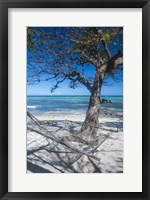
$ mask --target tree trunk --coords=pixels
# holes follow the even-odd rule
[[[97,74],[94,81],[93,88],[90,99],[88,109],[87,111],[85,120],[81,128],[81,133],[83,137],[87,142],[91,142],[92,141],[96,138],[97,132],[98,122],[100,111],[100,92],[101,86],[100,82],[100,77],[97,72]]]

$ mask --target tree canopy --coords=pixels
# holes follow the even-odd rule
[[[28,59],[28,83],[31,84],[37,83],[41,81],[50,81],[54,83],[51,88],[51,92],[58,88],[61,83],[66,80],[69,80],[69,87],[74,88],[79,84],[84,85],[91,93],[92,91],[94,82],[95,74],[99,73],[103,76],[102,79],[103,79],[109,76],[114,77],[117,70],[123,70],[123,51],[123,27],[54,27],[56,28],[48,27],[27,27],[27,45],[28,49],[27,53]],[[85,73],[91,65],[93,68],[93,73]]]

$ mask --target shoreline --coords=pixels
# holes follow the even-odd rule
[[[34,110],[32,111],[29,107],[28,111],[32,113],[32,114],[36,116],[41,120],[54,120],[52,119],[59,120],[65,120],[80,121],[84,121],[86,115],[86,111],[80,110],[70,110],[60,111],[42,112],[34,112]],[[100,123],[102,118],[107,118],[111,117],[113,120],[113,118],[117,118],[121,120],[123,120],[123,114],[122,110],[119,109],[101,108],[99,117],[99,121]]]

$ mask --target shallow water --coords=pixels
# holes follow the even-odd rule
[[[28,110],[33,113],[38,113],[63,112],[80,112],[85,113],[87,109],[89,101],[89,96],[28,96],[27,99],[27,104]],[[122,112],[123,108],[123,97],[121,96],[104,96],[101,98],[104,98],[112,101],[112,103],[101,104],[101,108],[103,109],[107,109],[118,112]]]

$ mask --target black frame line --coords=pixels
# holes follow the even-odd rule
[[[0,199],[6,200],[10,199],[13,200],[17,199],[24,200],[39,199],[37,200],[50,199],[59,199],[63,200],[67,199],[74,200],[81,200],[87,199],[91,200],[96,199],[101,199],[109,200],[113,199],[128,200],[134,199],[135,200],[149,200],[150,198],[150,177],[150,134],[149,136],[150,126],[148,122],[150,119],[150,104],[147,103],[150,102],[150,61],[149,54],[150,44],[150,40],[148,37],[150,34],[150,0],[42,0],[0,0]],[[37,192],[8,192],[8,124],[8,100],[9,96],[8,91],[8,8],[142,8],[142,192],[93,192],[80,192],[82,193],[76,192],[77,193],[71,192]]]

